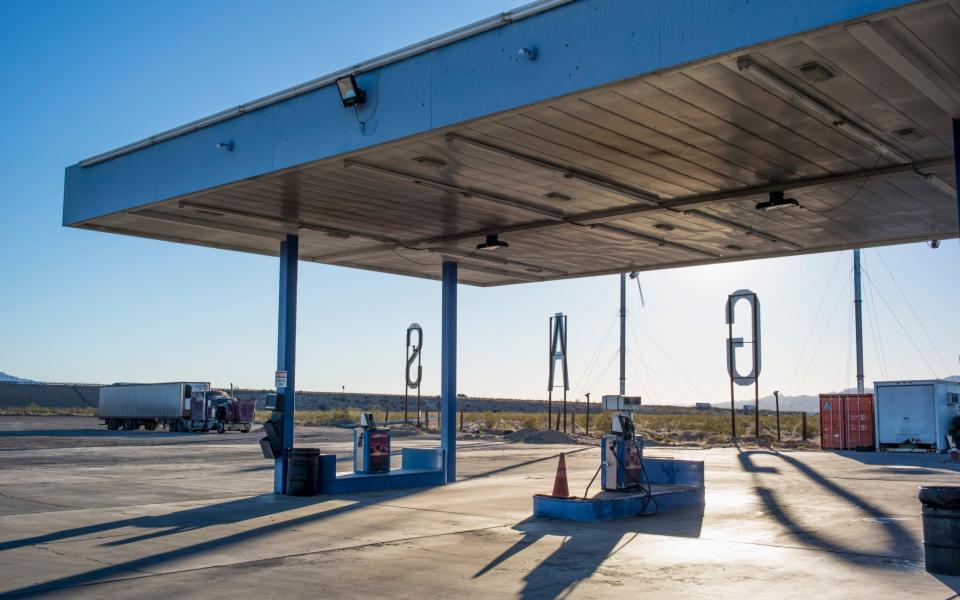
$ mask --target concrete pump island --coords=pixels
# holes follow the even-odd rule
[[[213,389],[209,382],[121,383],[100,388],[95,416],[9,416],[0,419],[0,596],[17,597],[439,597],[501,597],[950,598],[960,593],[960,383],[947,379],[878,380],[868,392],[863,371],[859,251],[864,248],[958,238],[957,153],[960,131],[960,0],[706,1],[542,0],[68,166],[64,177],[63,226],[278,257],[277,360],[263,367],[274,387],[261,395]],[[638,426],[649,405],[625,391],[625,294],[642,271],[838,251],[854,250],[857,390],[822,395],[795,440],[784,444],[778,391],[775,434],[762,434],[760,396],[763,326],[759,294],[742,288],[717,301],[718,327],[725,327],[730,399],[724,445],[664,446]],[[620,275],[620,389],[596,390],[593,404],[568,401],[567,316],[550,311],[546,432],[494,435],[462,419],[467,399],[458,384],[458,319],[458,286],[495,287],[601,275]],[[406,396],[382,411],[360,407],[359,420],[343,426],[296,424],[302,394],[297,384],[298,267],[302,261],[436,280],[441,309],[439,399],[421,398],[420,353],[425,333],[416,322],[407,330]],[[749,390],[753,407],[737,408],[733,399]]]

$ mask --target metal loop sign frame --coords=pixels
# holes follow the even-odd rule
[[[749,386],[755,384],[760,374],[761,368],[760,304],[757,295],[749,290],[741,289],[728,296],[726,307],[726,323],[730,329],[727,341],[727,370],[734,383],[741,386]],[[745,341],[743,337],[733,337],[733,325],[735,321],[735,310],[737,303],[742,300],[748,302],[751,307],[751,325],[752,337],[751,341]],[[749,344],[752,348],[752,361],[750,373],[741,374],[737,366],[736,356],[736,350]]]

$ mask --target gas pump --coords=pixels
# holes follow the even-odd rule
[[[377,473],[390,472],[390,429],[377,427],[372,413],[360,413],[360,426],[354,429],[354,473]]]
[[[646,478],[643,468],[643,441],[635,432],[633,413],[640,409],[641,398],[637,396],[605,395],[602,399],[602,406],[604,410],[612,411],[611,432],[601,437],[601,488],[606,491],[627,491],[640,490],[649,491],[649,485],[644,483]]]

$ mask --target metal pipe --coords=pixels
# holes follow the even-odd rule
[[[857,394],[864,394],[863,336],[862,321],[861,271],[861,260],[860,249],[853,249],[854,271],[854,296],[855,318],[856,375],[857,387]]]
[[[457,386],[456,378],[457,358],[457,262],[447,261],[442,264],[442,313],[441,336],[441,404],[440,414],[441,446],[444,451],[447,483],[456,481],[456,420]]]
[[[773,393],[775,397],[776,424],[777,426],[777,439],[778,443],[782,441],[781,434],[781,425],[779,405],[779,391],[774,391]]]
[[[588,437],[590,432],[590,392],[585,393],[586,401],[586,414],[585,433]]]
[[[620,336],[619,359],[619,392],[621,396],[625,395],[625,369],[626,323],[626,273],[620,273]]]
[[[752,337],[753,361],[754,377],[755,399],[755,431],[757,442],[759,444],[761,435],[759,398],[760,348],[758,341],[758,334],[759,320],[758,315],[759,309],[756,294],[753,294],[753,300]]]
[[[567,368],[567,342],[568,320],[568,316],[564,315],[562,319],[563,328],[562,333],[562,340],[561,340],[563,352],[563,418],[563,429],[564,433],[567,433],[567,395],[569,388],[569,384]]]
[[[552,392],[554,380],[553,377],[554,360],[553,355],[553,321],[554,317],[548,317],[548,359],[549,363],[548,400],[548,430],[553,429],[552,408]]]
[[[585,183],[594,187],[650,205],[658,205],[660,200],[657,194],[622,183],[613,181],[594,175],[582,172],[548,160],[528,155],[456,134],[447,134],[446,139],[448,143],[466,145],[496,155],[554,172],[567,179],[572,179]]]
[[[344,166],[348,168],[364,171],[374,174],[425,187],[455,193],[467,198],[475,198],[521,210],[537,215],[561,221],[564,213],[560,210],[494,194],[432,179],[415,174],[399,171],[385,167],[352,161],[345,161]]]
[[[735,398],[734,377],[731,371],[730,380],[730,394],[731,416],[731,439],[735,442],[737,438],[736,431],[735,406]],[[733,356],[734,349],[733,346],[732,323],[733,319],[728,317],[728,335],[727,344],[729,345],[728,352],[729,356]]]
[[[405,47],[352,66],[244,104],[211,115],[161,133],[81,161],[80,166],[87,167],[215,124],[246,113],[272,105],[335,83],[337,79],[374,70],[409,58],[550,10],[568,3],[573,0],[539,0],[523,6]]]
[[[691,246],[648,235],[631,230],[606,224],[595,224],[589,225],[589,229],[604,231],[623,236],[641,240],[655,244],[659,246],[666,246],[712,258],[719,257],[716,253],[711,252],[692,247]]]

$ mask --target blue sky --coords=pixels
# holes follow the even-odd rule
[[[0,120],[0,371],[34,379],[93,382],[199,379],[269,388],[275,366],[278,261],[272,258],[61,228],[63,169],[78,160],[514,7],[516,0],[369,2],[362,3],[217,1],[198,2],[3,2],[0,23]],[[724,401],[728,396],[724,357],[723,305],[727,294],[742,287],[755,290],[763,303],[764,356],[760,392],[813,393],[853,385],[849,252],[641,274],[648,306],[640,308],[635,287],[630,288],[631,335],[627,390],[657,402]],[[470,395],[541,397],[545,396],[547,317],[557,311],[569,314],[572,395],[616,391],[615,329],[604,347],[599,344],[616,316],[618,284],[616,276],[490,289],[460,288],[460,389]],[[311,264],[301,264],[298,369],[299,388],[402,393],[405,328],[414,320],[425,326],[424,393],[435,393],[439,386],[439,283]],[[960,247],[954,239],[935,251],[921,244],[865,251],[867,378],[930,378],[959,372]]]

